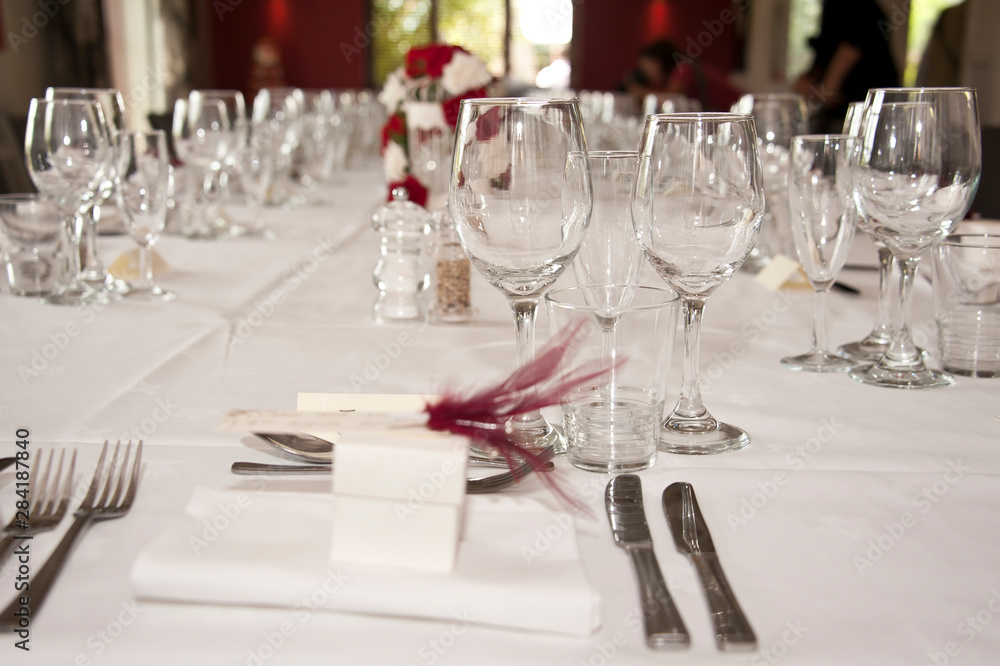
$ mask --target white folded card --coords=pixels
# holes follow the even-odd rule
[[[183,514],[141,552],[131,571],[131,581],[138,599],[207,604],[292,607],[321,598],[320,609],[452,621],[457,613],[465,613],[473,623],[524,630],[587,635],[600,625],[599,598],[587,579],[578,555],[572,517],[550,511],[533,499],[508,495],[468,496],[463,534],[454,569],[450,574],[421,573],[330,564],[329,554],[332,496],[328,495],[201,489],[196,489]],[[539,533],[549,534],[561,530],[545,551],[534,547]],[[227,529],[212,527],[224,517]],[[238,506],[238,520],[227,516]]]

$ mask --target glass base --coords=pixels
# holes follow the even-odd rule
[[[58,288],[53,292],[43,297],[43,302],[54,305],[63,305],[76,306],[94,303],[108,303],[111,299],[104,293],[94,289],[82,281],[76,281]]]
[[[849,372],[849,376],[856,381],[871,385],[891,388],[908,389],[935,388],[954,385],[955,381],[950,374],[926,368],[922,362],[914,367],[897,369],[887,368],[877,363],[856,366]]]
[[[244,238],[258,238],[266,240],[275,240],[277,236],[274,231],[266,227],[248,226],[238,224],[234,224],[229,228],[231,235]]]
[[[159,300],[166,301],[176,299],[176,294],[169,290],[164,289],[156,285],[149,287],[139,287],[133,286],[124,296],[130,300]]]
[[[883,356],[888,350],[892,340],[887,340],[881,341],[877,338],[869,336],[859,341],[845,344],[838,348],[837,352],[857,363],[874,363]]]
[[[186,238],[194,240],[210,240],[210,241],[227,239],[232,237],[229,227],[220,227],[205,225],[188,227],[183,230],[182,235]]]
[[[780,362],[785,367],[792,370],[814,372],[845,372],[856,364],[852,361],[840,355],[819,351],[815,351],[800,355],[782,358]]]
[[[658,449],[670,453],[692,455],[707,455],[742,449],[750,444],[750,437],[746,432],[735,426],[720,422],[709,416],[698,419],[684,418],[671,414],[662,425],[659,438]]]

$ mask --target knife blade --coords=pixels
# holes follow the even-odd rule
[[[663,507],[677,550],[691,559],[698,571],[710,610],[718,649],[725,651],[751,651],[756,649],[756,637],[725,576],[715,549],[708,527],[700,510],[691,483],[678,482],[672,484],[665,489],[662,496]]]
[[[606,507],[615,541],[621,547],[630,555],[639,580],[641,603],[647,644],[654,649],[678,649],[687,647],[690,641],[686,628],[667,588],[653,549],[652,540],[644,512],[640,477],[633,474],[624,474],[611,479],[606,490]]]

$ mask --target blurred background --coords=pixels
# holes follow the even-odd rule
[[[258,88],[283,85],[305,88],[378,88],[411,46],[437,41],[461,44],[484,59],[510,95],[542,90],[623,90],[642,47],[667,38],[682,55],[723,73],[738,90],[757,92],[789,90],[812,66],[815,55],[809,40],[820,31],[824,0],[421,0],[0,0],[0,190],[18,191],[23,168],[22,138],[29,99],[44,94],[46,86],[113,86],[121,89],[131,123],[141,124],[167,116],[175,99],[196,88],[236,88],[251,99]],[[883,14],[876,26],[888,45],[902,84],[913,85],[921,75],[921,62],[931,46],[936,64],[932,80],[978,87],[987,152],[992,143],[990,128],[1000,126],[1000,41],[994,38],[1000,23],[1000,1],[983,0],[877,0]],[[827,4],[855,5],[855,0],[831,0]]]

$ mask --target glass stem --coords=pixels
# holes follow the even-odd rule
[[[81,249],[81,240],[80,218],[79,214],[74,208],[68,211],[65,211],[63,216],[66,221],[66,234],[70,245],[69,252],[69,266],[70,280],[74,282],[79,280],[82,272]]]
[[[83,269],[88,275],[88,279],[100,279],[105,270],[99,257],[97,248],[98,224],[100,214],[100,210],[98,206],[92,206],[87,210],[86,223],[82,231],[83,231],[85,242],[85,251],[83,265]]]
[[[705,304],[702,300],[685,298],[683,302],[684,330],[684,352],[681,393],[679,401],[674,410],[674,415],[684,418],[700,418],[706,415],[707,411],[703,404],[700,389],[699,371],[700,337],[703,312]]]
[[[891,340],[893,332],[893,314],[895,303],[894,298],[898,285],[893,279],[895,261],[892,252],[884,246],[880,245],[878,249],[879,267],[879,297],[877,317],[871,336],[887,341]]]
[[[518,368],[522,368],[535,359],[535,321],[539,302],[537,298],[520,298],[509,300],[514,315],[515,323]],[[536,423],[541,420],[541,414],[537,410],[518,415],[512,420],[514,425]]]
[[[910,334],[909,323],[912,298],[912,288],[919,260],[919,256],[898,259],[897,263],[900,269],[899,290],[899,299],[895,319],[896,329],[892,344],[884,358],[893,366],[907,365],[917,365],[921,363],[920,354],[913,342]]]
[[[146,290],[151,289],[153,284],[153,272],[152,265],[151,246],[147,245],[142,245],[139,249],[139,274],[142,281],[141,289]]]
[[[816,289],[815,294],[815,306],[812,345],[812,353],[827,353],[827,299],[829,287],[822,289]]]

